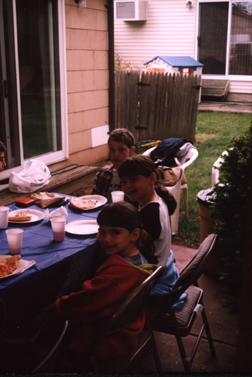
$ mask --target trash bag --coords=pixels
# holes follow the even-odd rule
[[[9,189],[11,192],[24,193],[28,193],[33,192],[38,190],[48,183],[51,175],[49,170],[45,163],[39,160],[34,160],[32,159],[25,162],[23,171],[17,172],[13,171],[10,175],[9,182]]]

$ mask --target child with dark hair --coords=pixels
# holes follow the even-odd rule
[[[121,187],[128,199],[132,202],[137,202],[139,207],[140,215],[143,222],[144,228],[151,236],[155,247],[155,254],[158,259],[158,264],[165,264],[170,256],[171,236],[170,220],[169,217],[174,211],[176,207],[176,202],[173,196],[166,189],[156,182],[157,177],[155,164],[149,157],[142,155],[135,155],[137,156],[129,157],[120,167],[118,173],[121,180]]]
[[[5,157],[6,148],[3,142],[1,140],[0,143],[0,171],[1,173],[6,166]]]
[[[109,157],[112,163],[111,165],[107,165],[101,168],[94,182],[92,194],[98,194],[107,197],[108,201],[111,202],[111,191],[121,190],[120,185],[120,180],[118,174],[118,170],[123,161],[125,161],[134,151],[134,145],[135,141],[134,137],[131,132],[126,129],[122,128],[114,129],[110,134],[108,141]]]
[[[97,238],[101,246],[108,256],[107,260],[100,266],[91,280],[84,281],[79,291],[57,299],[55,303],[47,312],[47,318],[64,318],[75,324],[75,334],[70,342],[69,355],[75,356],[80,362],[84,353],[103,325],[105,320],[109,318],[132,292],[157,268],[154,264],[143,265],[142,257],[139,251],[143,231],[140,217],[136,208],[128,203],[120,202],[110,204],[101,210],[97,219],[99,226]],[[138,337],[144,326],[145,320],[144,312],[135,322],[119,332],[110,335],[99,344],[93,353],[95,357],[101,359],[115,358],[130,353],[136,346]]]
[[[151,237],[154,244],[155,250],[154,254],[157,258],[159,266],[165,263],[166,267],[163,275],[150,293],[150,297],[155,301],[164,302],[170,298],[174,292],[172,287],[179,276],[173,253],[170,249],[171,245],[171,232],[169,216],[173,213],[176,207],[176,202],[173,196],[160,184],[156,180],[156,170],[154,162],[148,157],[143,155],[136,155],[127,159],[120,167],[118,173],[121,179],[121,185],[122,189],[131,202],[137,202],[139,207],[139,212],[145,229]],[[186,291],[175,304],[174,307],[179,310],[183,308],[187,295]],[[148,255],[145,255],[148,261]]]

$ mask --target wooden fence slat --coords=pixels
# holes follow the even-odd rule
[[[115,75],[115,128],[123,127],[129,129],[133,134],[137,141],[163,139],[172,137],[185,138],[194,141],[197,116],[200,76],[193,76],[170,73],[169,74],[143,73],[140,80],[140,71],[134,71],[130,72],[120,72]],[[140,85],[137,84],[141,80]]]

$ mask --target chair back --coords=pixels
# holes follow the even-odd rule
[[[208,261],[214,249],[215,244],[217,239],[217,234],[210,234],[201,244],[194,256],[188,264],[182,271],[179,277],[173,287],[175,289],[186,284],[187,287],[195,283],[202,273],[203,269]]]
[[[196,252],[194,256],[184,269],[181,272],[179,277],[173,286],[174,294],[172,298],[169,302],[170,307],[176,302],[183,292],[185,292],[188,287],[194,284],[196,284],[198,279],[202,273],[205,266],[213,252],[215,244],[216,244],[217,236],[216,234],[210,234],[201,244],[199,248]]]
[[[198,150],[194,147],[193,147],[189,149],[189,150],[185,155],[181,157],[177,157],[178,160],[182,166],[185,171],[185,168],[189,166],[198,156]]]
[[[125,328],[134,322],[145,310],[148,299],[149,294],[151,290],[163,274],[165,267],[164,265],[160,266],[148,277],[132,292],[128,298],[126,298],[111,318],[108,319],[102,330],[96,339],[92,343],[88,351],[89,355],[93,350],[105,336],[119,331]]]

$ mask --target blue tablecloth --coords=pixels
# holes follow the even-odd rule
[[[95,235],[83,236],[76,236],[66,233],[64,241],[58,242],[54,241],[50,222],[45,218],[37,223],[25,224],[9,224],[9,227],[22,227],[24,231],[23,236],[23,242],[21,256],[23,260],[34,260],[36,264],[24,272],[19,275],[14,275],[6,278],[0,279],[0,296],[4,301],[6,308],[6,325],[12,324],[16,327],[28,320],[38,313],[39,309],[54,301],[56,297],[69,293],[77,288],[80,283],[93,275],[96,269],[106,258],[97,241]],[[76,212],[66,203],[65,207],[68,213],[67,223],[74,221],[81,220],[96,219],[98,214],[102,207],[90,211]],[[4,255],[9,253],[5,230],[0,229],[0,255]],[[36,205],[33,205],[28,208],[44,211]],[[21,209],[14,204],[10,206],[10,210]],[[57,207],[49,208],[50,212]]]

